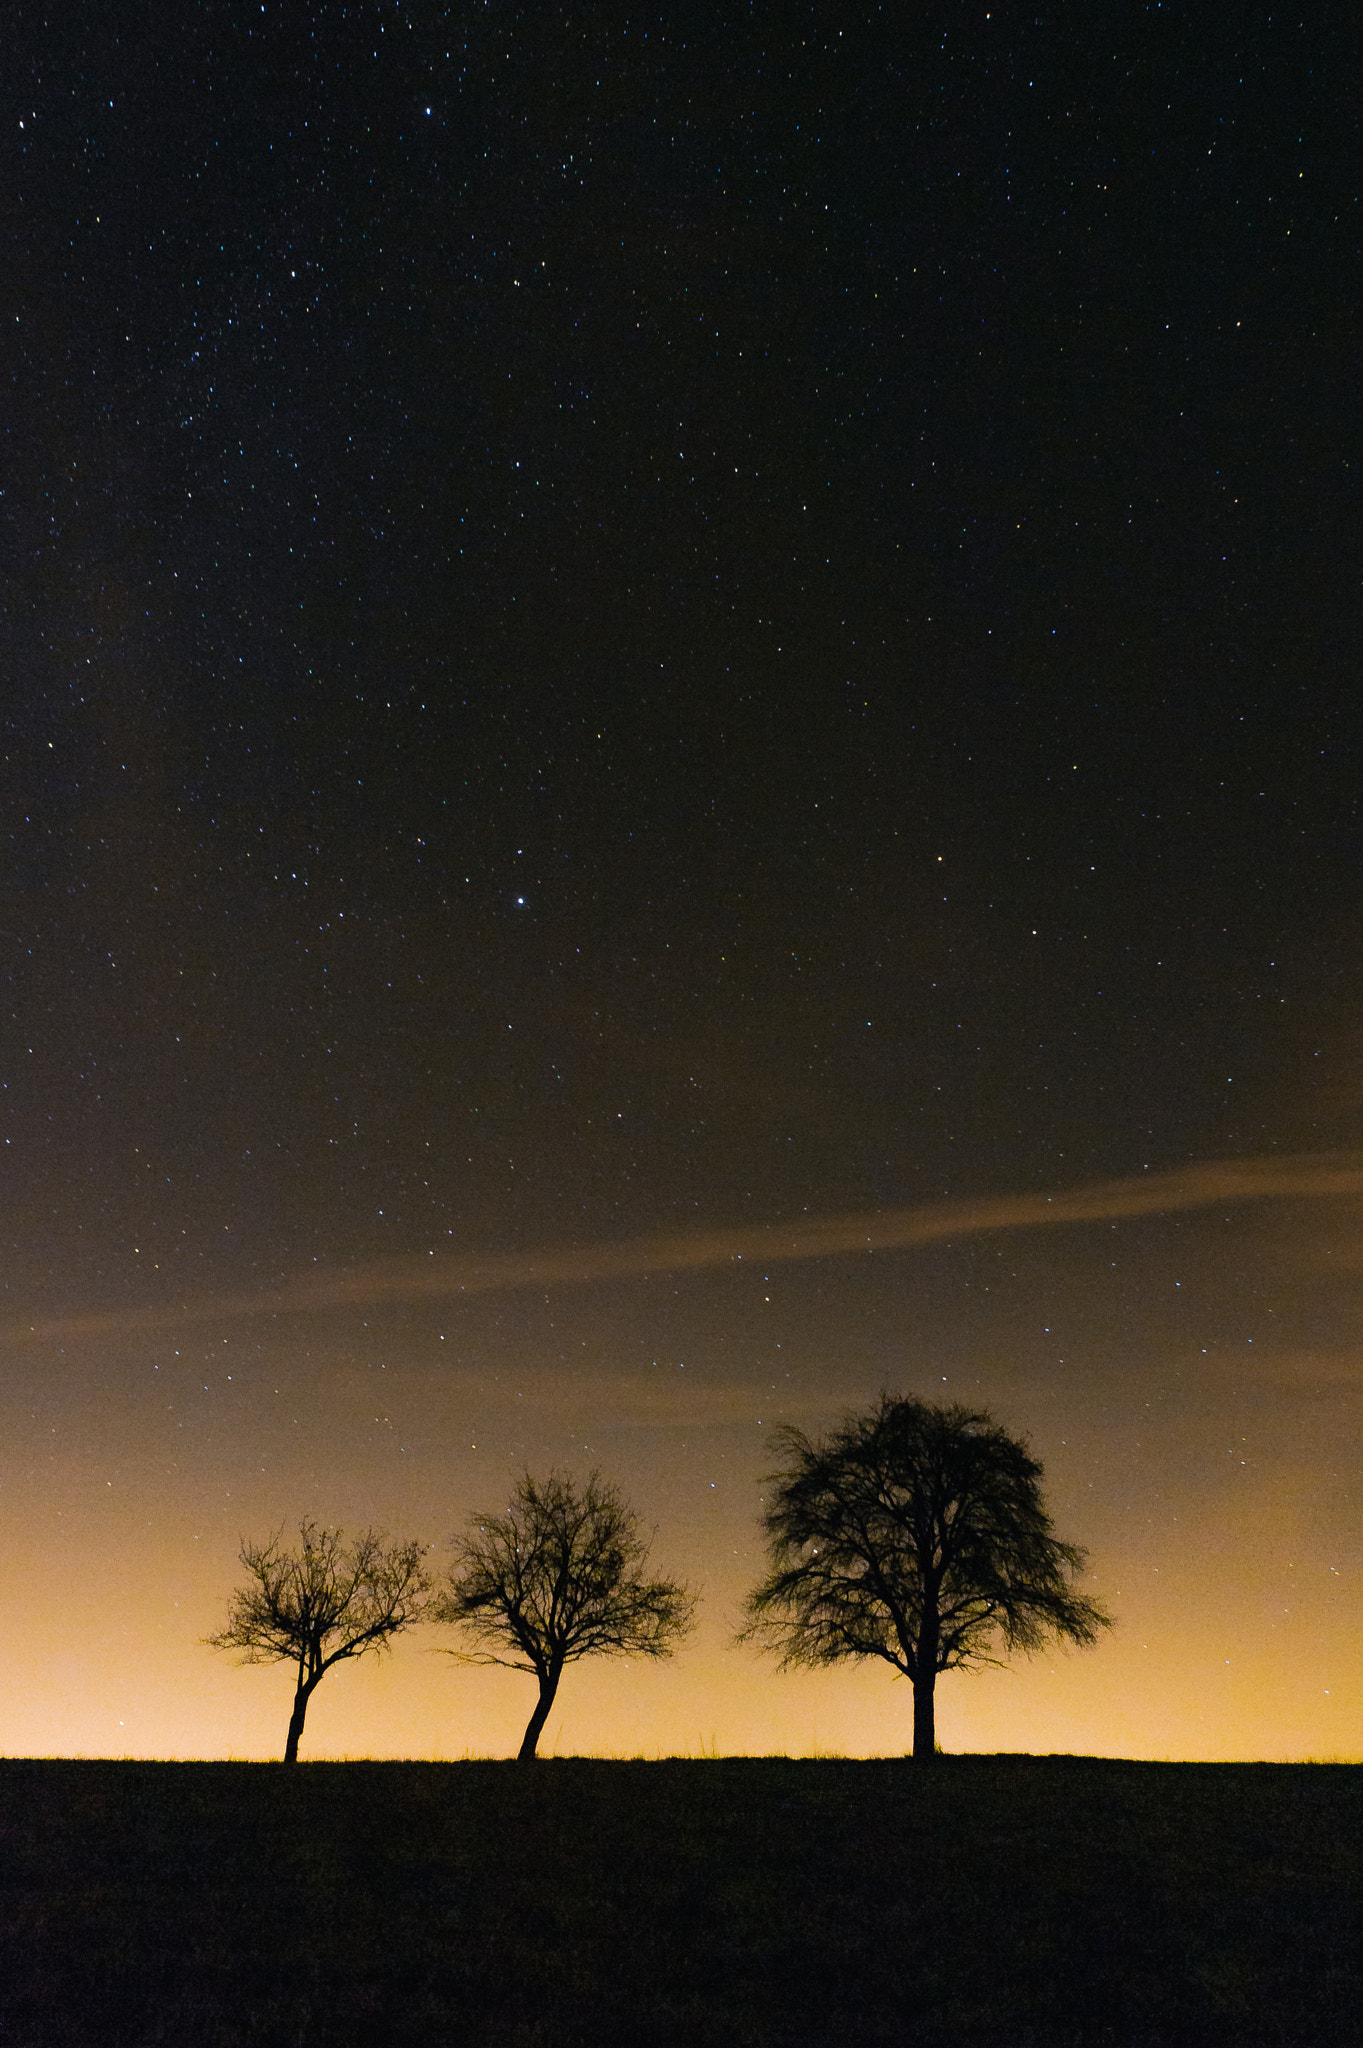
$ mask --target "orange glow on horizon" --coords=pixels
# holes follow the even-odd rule
[[[757,1520],[774,1427],[788,1421],[816,1434],[885,1386],[986,1407],[1033,1443],[1058,1533],[1090,1549],[1093,1589],[1119,1621],[1097,1648],[939,1681],[939,1734],[944,1748],[1196,1758],[1358,1756],[1363,1677],[1356,1514],[1341,1453],[1356,1440],[1359,1380],[1354,1320],[1359,1211],[1313,1194],[1277,1206],[1124,1220],[1094,1198],[1089,1219],[998,1241],[931,1242],[866,1263],[706,1268],[443,1304],[391,1302],[382,1317],[335,1306],[277,1324],[269,1313],[156,1335],[106,1329],[11,1347],[10,1370],[31,1422],[12,1452],[4,1493],[6,1681],[0,1743],[8,1753],[268,1757],[280,1753],[291,1691],[285,1669],[243,1667],[202,1647],[238,1578],[237,1543],[308,1513],[350,1529],[372,1522],[432,1544],[434,1561],[472,1510],[500,1507],[519,1470],[602,1468],[655,1529],[656,1563],[702,1590],[698,1632],[666,1663],[585,1662],[569,1670],[543,1744],[545,1754],[900,1754],[908,1747],[909,1689],[881,1666],[788,1676],[731,1637],[744,1595],[763,1567]],[[463,1666],[438,1652],[454,1637],[422,1627],[394,1650],[329,1673],[310,1706],[303,1757],[512,1755],[533,1702],[530,1680]]]

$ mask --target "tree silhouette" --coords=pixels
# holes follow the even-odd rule
[[[526,1473],[504,1515],[473,1514],[469,1534],[456,1542],[449,1587],[436,1601],[431,1616],[464,1629],[481,1647],[452,1653],[465,1661],[531,1672],[538,1680],[539,1696],[518,1752],[521,1760],[533,1758],[566,1663],[599,1653],[665,1657],[691,1625],[695,1601],[684,1585],[644,1576],[649,1550],[637,1519],[612,1487],[593,1472],[581,1494],[570,1479],[552,1472],[543,1483]]]
[[[308,1519],[300,1523],[301,1549],[293,1552],[282,1547],[282,1529],[262,1545],[243,1542],[239,1556],[254,1582],[234,1592],[225,1630],[204,1640],[213,1648],[242,1651],[244,1663],[293,1662],[298,1676],[283,1761],[295,1763],[309,1699],[326,1672],[338,1662],[389,1646],[393,1637],[421,1618],[433,1583],[424,1568],[424,1547],[413,1541],[385,1548],[384,1535],[370,1528],[345,1547],[340,1529],[321,1528]]]
[[[880,1657],[910,1679],[914,1696],[913,1757],[928,1762],[935,1754],[934,1687],[940,1671],[1002,1662],[993,1650],[1032,1652],[1051,1634],[1088,1646],[1112,1620],[1098,1604],[1068,1583],[1085,1567],[1086,1552],[1056,1540],[1039,1488],[1043,1467],[986,1413],[886,1395],[869,1415],[847,1417],[826,1443],[815,1443],[794,1428],[781,1432],[789,1463],[768,1478],[774,1489],[764,1517],[772,1571],[750,1597],[741,1639],[757,1639],[780,1653],[782,1667],[827,1665],[849,1658]]]

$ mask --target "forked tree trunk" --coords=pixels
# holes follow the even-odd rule
[[[913,1681],[914,1716],[913,1727],[913,1760],[917,1763],[932,1762],[936,1756],[934,1702],[935,1671],[931,1670],[924,1676]]]
[[[540,1677],[540,1693],[538,1701],[527,1726],[518,1755],[518,1760],[533,1760],[536,1755],[537,1744],[552,1706],[562,1670],[552,1669]]]

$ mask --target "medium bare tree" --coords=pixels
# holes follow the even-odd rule
[[[225,1630],[204,1640],[215,1649],[242,1651],[244,1663],[292,1662],[296,1667],[296,1688],[283,1761],[295,1763],[309,1699],[326,1672],[340,1661],[387,1648],[394,1636],[422,1618],[433,1583],[424,1568],[425,1548],[414,1540],[386,1548],[383,1533],[368,1529],[347,1546],[339,1529],[322,1528],[309,1519],[300,1523],[301,1549],[285,1549],[282,1529],[263,1544],[243,1543],[239,1554],[252,1582],[234,1593]]]
[[[449,1587],[434,1603],[431,1618],[461,1627],[480,1647],[451,1653],[465,1661],[526,1671],[537,1677],[540,1693],[518,1753],[521,1760],[532,1759],[567,1662],[599,1653],[665,1657],[692,1624],[695,1597],[681,1584],[644,1576],[650,1550],[637,1519],[612,1486],[593,1473],[580,1494],[571,1479],[552,1473],[541,1483],[526,1473],[504,1515],[474,1514],[469,1535],[456,1541]]]
[[[783,1668],[879,1656],[912,1681],[914,1702],[914,1761],[931,1761],[935,1752],[934,1687],[940,1671],[1002,1662],[992,1649],[1034,1651],[1051,1634],[1088,1646],[1112,1621],[1098,1604],[1069,1583],[1087,1562],[1084,1550],[1057,1541],[1038,1486],[1044,1469],[987,1414],[955,1405],[943,1408],[886,1394],[867,1416],[849,1416],[826,1443],[816,1444],[796,1429],[781,1432],[789,1463],[768,1478],[773,1490],[764,1516],[772,1571],[750,1597],[744,1639],[758,1639],[779,1652]]]

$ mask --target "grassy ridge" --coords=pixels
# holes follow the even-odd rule
[[[1363,2033],[1359,1844],[1363,1839],[1363,1771],[1351,1766],[1155,1765],[1072,1759],[952,1758],[926,1773],[902,1761],[726,1761],[252,1765],[0,1762],[0,2040],[5,2048],[193,2042],[195,2048],[333,2048],[361,2042],[606,2048],[606,2044],[923,2044],[1229,2044],[1357,2042]]]

